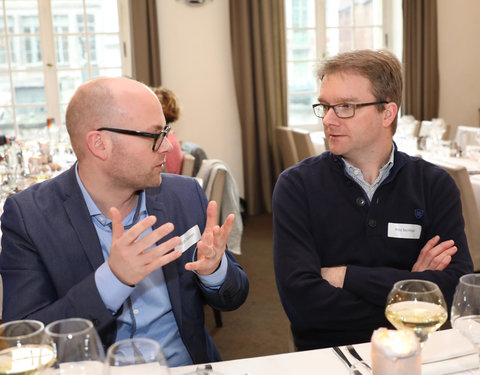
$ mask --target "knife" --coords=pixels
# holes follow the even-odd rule
[[[350,354],[359,361],[364,363],[367,368],[371,370],[371,368],[363,359],[353,346],[354,345],[347,345],[347,349]]]
[[[353,368],[351,363],[343,353],[340,349],[340,348],[335,346],[333,349],[336,354],[349,369]],[[362,374],[359,370],[355,369],[351,373],[351,374],[356,375],[362,375]]]

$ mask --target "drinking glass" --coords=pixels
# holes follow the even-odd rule
[[[0,325],[0,374],[26,374],[33,375],[37,374],[40,369],[52,363],[54,358],[53,350],[50,346],[42,350],[42,346],[44,327],[42,322],[34,320],[20,320],[18,321],[13,321]]]
[[[457,330],[470,340],[477,350],[480,356],[480,274],[468,274],[461,277],[455,291],[451,312],[451,321],[453,328]]]
[[[448,314],[446,304],[442,293],[439,287],[434,283],[429,281],[412,279],[399,281],[395,283],[387,298],[387,304],[385,312],[387,318],[396,329],[410,329],[416,334],[422,347],[431,334],[443,325],[447,319]]]
[[[105,356],[102,344],[96,331],[93,326],[92,322],[86,319],[78,318],[71,318],[53,322],[46,326],[45,331],[45,342],[53,347],[56,358],[56,360],[52,367],[44,370],[41,375],[102,375]]]
[[[146,338],[133,338],[119,341],[114,344],[108,349],[105,362],[105,375],[129,375],[133,374],[137,375],[144,374],[169,375],[169,370],[168,365],[160,346],[156,341]]]

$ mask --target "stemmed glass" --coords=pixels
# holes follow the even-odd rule
[[[143,373],[147,374],[166,375],[170,374],[167,362],[159,344],[154,340],[146,338],[133,338],[119,341],[114,344],[108,349],[105,364],[105,375],[113,375],[134,374],[138,375]]]
[[[452,326],[470,340],[477,350],[480,356],[480,274],[468,274],[461,277],[455,291],[451,312],[451,320]]]
[[[71,318],[53,322],[46,326],[45,331],[45,343],[53,347],[56,359],[53,366],[44,370],[41,375],[101,375],[103,372],[103,364],[105,356],[102,344],[95,329],[91,321],[79,318]]]
[[[0,374],[37,374],[40,369],[52,363],[54,358],[52,347],[42,347],[44,328],[43,322],[32,320],[20,320],[18,321],[13,321],[0,325]]]
[[[448,314],[446,304],[442,293],[438,286],[434,283],[429,281],[412,279],[399,281],[395,283],[387,298],[387,304],[385,312],[387,318],[396,329],[410,329],[416,334],[422,347],[431,334],[443,325],[447,319]]]

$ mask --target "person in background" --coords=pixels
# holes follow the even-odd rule
[[[274,241],[274,263],[277,285],[283,306],[290,320],[296,347],[301,350],[344,345],[370,341],[373,330],[389,324],[384,315],[386,298],[394,283],[404,279],[424,279],[438,284],[450,307],[459,276],[474,271],[466,239],[459,191],[450,175],[439,167],[399,151],[393,141],[402,93],[401,63],[388,51],[358,50],[341,54],[325,61],[317,71],[321,83],[318,104],[313,105],[314,114],[322,119],[330,150],[305,160],[281,173],[275,187],[273,197]]]
[[[11,143],[10,142],[9,138],[4,135],[0,135],[0,146],[7,144]]]
[[[135,337],[149,337],[159,342],[171,367],[220,360],[220,355],[204,325],[204,305],[208,304],[218,310],[232,310],[240,306],[247,297],[249,286],[247,277],[225,245],[233,225],[234,215],[230,215],[222,226],[216,225],[217,211],[215,202],[208,203],[204,192],[194,178],[162,173],[166,155],[172,147],[167,137],[168,131],[160,102],[154,93],[142,83],[126,78],[97,78],[81,85],[70,100],[66,113],[66,125],[77,160],[74,166],[60,175],[7,198],[1,219],[2,249],[0,256],[0,269],[3,281],[3,320],[36,319],[47,323],[64,318],[81,317],[92,321],[106,347],[119,340]],[[180,238],[183,234],[195,240],[182,243]],[[198,238],[193,234],[198,229]]]
[[[151,88],[157,96],[162,106],[167,125],[171,127],[174,122],[178,120],[180,113],[180,109],[177,96],[169,89],[163,87]],[[168,139],[172,146],[172,150],[166,157],[166,161],[165,172],[176,174],[181,174],[181,170],[184,156],[177,136],[173,130],[169,130]]]

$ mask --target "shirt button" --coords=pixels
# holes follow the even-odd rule
[[[359,198],[356,198],[356,204],[361,207],[365,205],[366,203],[365,198],[361,197],[357,197]]]
[[[358,170],[355,170],[354,173],[355,176],[358,176],[359,172]]]
[[[138,309],[134,309],[133,312],[136,316],[139,312],[139,310]]]
[[[375,219],[369,219],[368,222],[368,226],[372,228],[375,228],[377,224]]]

